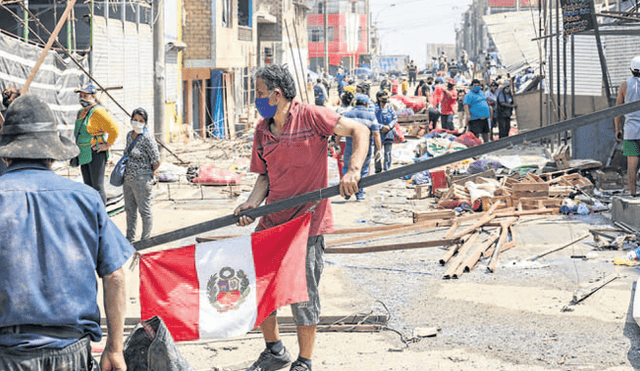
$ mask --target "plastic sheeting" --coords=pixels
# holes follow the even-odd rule
[[[48,104],[55,116],[59,129],[64,135],[72,139],[74,125],[77,112],[81,107],[74,89],[81,87],[88,79],[75,63],[68,58],[63,58],[54,51],[49,51],[30,86],[28,93],[37,96]],[[10,87],[22,88],[26,82],[43,49],[20,41],[0,33],[0,90]],[[86,58],[77,57],[84,69],[88,69]]]
[[[225,129],[224,106],[224,100],[223,96],[224,92],[223,87],[223,71],[211,71],[211,97],[212,121],[211,135],[218,139],[225,139],[226,132]]]

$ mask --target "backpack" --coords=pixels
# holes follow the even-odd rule
[[[318,100],[324,100],[325,98],[322,89],[323,88],[319,85],[315,85],[314,87],[314,91],[315,99]]]

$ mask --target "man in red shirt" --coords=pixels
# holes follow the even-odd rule
[[[455,89],[455,79],[448,79],[446,87],[443,85],[436,86],[433,96],[433,105],[435,106],[440,105],[441,122],[442,128],[453,131],[455,129],[454,122],[454,116],[457,106],[457,92]]]
[[[352,120],[342,117],[329,108],[304,104],[293,100],[297,94],[292,74],[282,66],[271,65],[259,69],[256,73],[256,106],[263,119],[256,125],[250,170],[259,174],[253,190],[247,201],[236,208],[235,214],[239,215],[240,211],[257,207],[266,199],[267,204],[328,187],[328,171],[327,140],[330,135],[350,136],[353,140],[353,150],[348,170],[339,183],[341,196],[348,197],[358,192],[361,168],[369,148],[369,128]],[[324,243],[323,234],[333,232],[331,205],[327,198],[318,203],[312,215],[307,248],[306,274],[309,301],[292,305],[292,312],[297,328],[300,353],[298,359],[292,363],[290,371],[310,371],[317,324],[320,316],[320,305],[318,285],[323,266],[324,254]],[[267,347],[248,371],[272,371],[279,370],[289,365],[293,359],[280,340],[275,312],[260,325]],[[256,230],[261,230],[282,224],[307,212],[317,203],[311,203],[264,216],[260,220]],[[247,226],[254,220],[245,215],[239,218],[238,225]]]

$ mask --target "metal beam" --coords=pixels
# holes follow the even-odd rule
[[[412,174],[442,166],[510,147],[514,145],[543,138],[569,130],[604,121],[622,115],[640,110],[640,101],[635,101],[592,113],[520,134],[445,155],[422,161],[363,178],[359,181],[359,187],[364,188],[383,183]],[[235,224],[239,217],[233,214],[222,217],[135,242],[133,245],[137,250],[141,250],[211,231],[216,229]],[[339,195],[339,186],[336,185],[283,200],[241,212],[240,215],[246,215],[254,219],[270,214],[304,204],[312,203],[327,198]]]

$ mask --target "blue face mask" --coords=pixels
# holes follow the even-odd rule
[[[264,98],[255,98],[255,104],[257,109],[259,113],[262,117],[267,119],[272,118],[275,114],[277,110],[277,103],[273,106],[269,105],[268,101],[273,93],[273,91],[268,97]]]
[[[472,90],[476,93],[478,93],[481,89],[481,87],[479,86],[476,86],[472,87]]]

